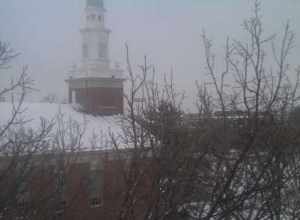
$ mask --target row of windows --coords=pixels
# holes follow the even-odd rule
[[[99,207],[103,203],[101,198],[103,193],[103,174],[102,170],[98,169],[98,167],[92,167],[89,165],[84,164],[83,166],[89,167],[88,171],[85,172],[84,176],[82,176],[84,183],[82,186],[86,188],[90,200],[89,204],[91,208]],[[57,193],[57,199],[62,201],[58,204],[58,209],[65,209],[66,205],[65,197],[68,187],[72,186],[72,182],[67,182],[67,176],[64,169],[57,169],[53,166],[49,166],[48,170],[50,175],[54,180],[53,184],[55,192]],[[30,200],[30,195],[29,186],[26,184],[21,184],[18,188],[18,194],[17,198],[18,208],[22,209],[26,207]]]
[[[103,200],[99,197],[94,196],[96,197],[91,197],[89,200],[89,207],[92,208],[98,208],[102,206],[103,204]],[[66,201],[61,201],[58,205],[55,211],[55,213],[59,215],[65,212],[66,209],[68,205]]]
[[[101,43],[99,44],[98,45],[98,57],[101,58],[105,58],[105,57],[107,53],[107,48],[106,44]],[[89,54],[90,54],[88,45],[87,44],[83,44],[82,50],[82,54],[84,58],[89,58]]]
[[[93,15],[88,15],[87,18],[88,21],[95,21],[97,19],[100,23],[103,19],[102,16],[98,15],[100,16],[96,16],[95,14],[91,14]]]

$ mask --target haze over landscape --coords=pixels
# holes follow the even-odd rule
[[[104,3],[107,10],[107,26],[112,30],[110,42],[110,56],[113,66],[115,61],[119,62],[125,70],[125,49],[124,45],[127,41],[130,49],[132,61],[135,66],[143,62],[143,56],[147,55],[151,64],[156,66],[157,74],[161,75],[173,69],[174,80],[179,90],[185,92],[187,96],[187,109],[192,108],[193,104],[192,94],[196,92],[195,85],[196,80],[203,81],[205,77],[203,54],[203,49],[201,41],[201,34],[203,29],[214,40],[217,54],[223,54],[219,48],[224,48],[226,36],[230,36],[236,39],[243,39],[242,24],[243,19],[248,18],[251,14],[253,6],[252,1],[246,0],[187,0],[183,1],[177,0],[108,0]],[[47,94],[52,93],[56,94],[62,99],[67,96],[65,80],[72,65],[80,63],[80,33],[82,10],[85,0],[53,0],[49,1],[33,0],[21,1],[15,0],[0,1],[0,39],[10,44],[20,55],[10,70],[11,75],[4,74],[2,70],[0,78],[1,84],[5,84],[15,73],[19,73],[22,66],[28,65],[30,74],[36,82],[36,87],[39,91],[30,97],[30,101],[37,101]],[[262,5],[262,12],[267,34],[282,33],[285,23],[289,20],[292,28],[296,34],[296,42],[294,50],[290,57],[290,61],[294,64],[300,59],[300,28],[299,24],[300,16],[300,0],[263,0]]]
[[[0,8],[0,219],[61,220],[241,220],[293,220],[300,219],[300,128],[300,0],[62,0],[1,0]]]

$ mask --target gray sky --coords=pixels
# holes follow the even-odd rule
[[[238,39],[243,37],[241,25],[243,19],[250,16],[253,5],[251,0],[106,0],[105,4],[108,11],[107,16],[107,25],[112,31],[110,45],[111,51],[110,56],[112,61],[124,63],[125,57],[124,43],[128,42],[131,52],[133,64],[142,63],[143,56],[147,55],[151,63],[155,65],[158,74],[168,73],[173,67],[175,82],[180,91],[186,91],[188,107],[192,105],[192,95],[195,91],[195,80],[204,80],[204,73],[201,41],[200,37],[203,28],[214,41],[217,48],[223,48],[227,35]],[[15,61],[15,67],[9,72],[16,72],[24,65],[28,65],[31,75],[36,81],[36,87],[41,91],[35,95],[35,99],[48,93],[55,93],[62,97],[67,96],[64,81],[71,66],[79,62],[81,44],[79,31],[85,0],[0,0],[0,39],[9,42],[16,51],[21,52],[21,56]],[[272,34],[282,30],[286,21],[290,20],[292,28],[296,33],[296,46],[291,57],[292,64],[299,63],[300,51],[300,0],[262,0],[262,6],[263,20],[266,25],[266,32]],[[0,78],[2,85],[7,79],[8,75],[1,74]],[[217,54],[221,53],[221,49],[217,49]]]

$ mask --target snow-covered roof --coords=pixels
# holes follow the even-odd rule
[[[34,103],[22,103],[21,111],[15,121],[16,123],[12,127],[12,128],[21,126],[26,129],[31,129],[35,132],[41,131],[41,123],[44,122],[47,124],[53,124],[51,131],[51,135],[56,135],[61,131],[65,132],[65,138],[68,139],[73,136],[78,138],[82,133],[82,137],[80,143],[80,148],[83,150],[88,150],[109,149],[113,148],[111,136],[112,134],[117,139],[123,134],[122,123],[122,115],[112,116],[94,116],[76,111],[74,106],[67,104]],[[0,128],[6,124],[11,118],[13,113],[14,105],[8,102],[0,102]],[[69,142],[73,142],[70,139]]]

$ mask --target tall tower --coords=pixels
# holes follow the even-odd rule
[[[122,72],[119,68],[113,69],[110,67],[109,52],[109,38],[110,30],[105,25],[105,11],[103,0],[86,0],[86,6],[84,14],[84,24],[80,31],[82,39],[82,55],[80,68],[75,70],[68,80],[66,80],[69,86],[69,102],[79,104],[81,110],[93,114],[104,115],[123,114],[123,85]]]

